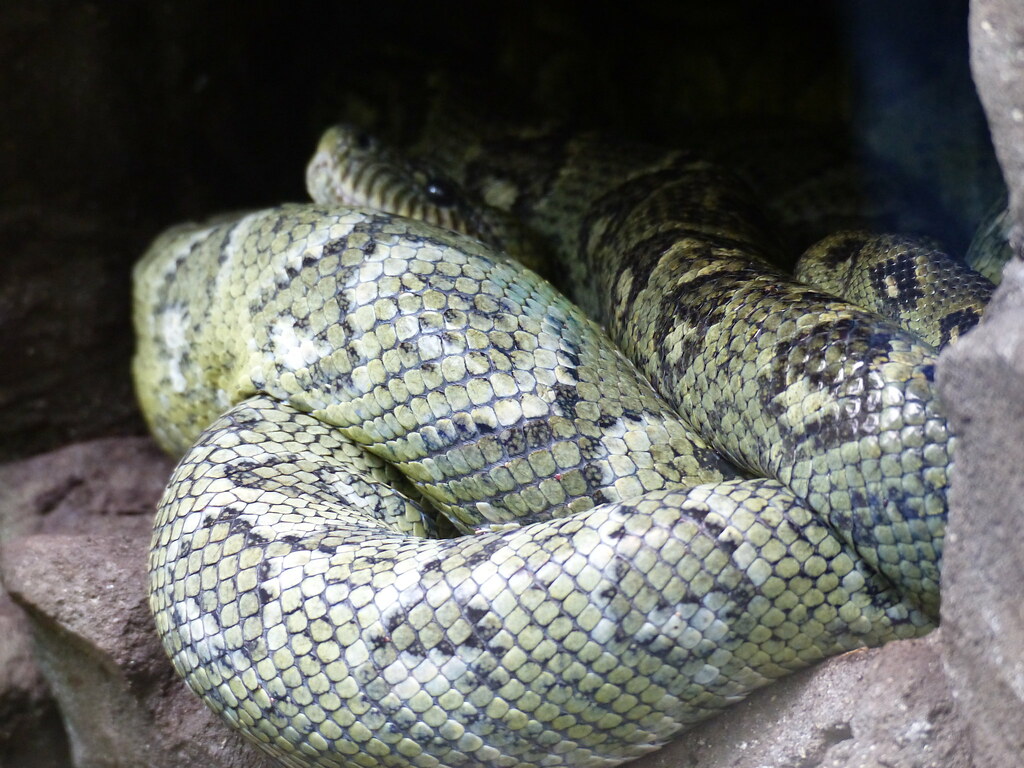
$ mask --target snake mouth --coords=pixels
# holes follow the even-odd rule
[[[400,213],[390,209],[381,193],[396,184],[387,182],[396,173],[382,157],[382,149],[377,142],[351,126],[338,125],[325,132],[307,166],[306,175],[307,191],[313,201],[320,204],[371,208],[396,213]]]

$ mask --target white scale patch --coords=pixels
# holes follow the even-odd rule
[[[188,326],[188,315],[187,310],[179,306],[169,306],[160,314],[160,326],[159,333],[167,350],[167,371],[170,384],[174,392],[181,393],[185,391],[187,382],[183,370],[183,357],[189,347],[186,330]]]
[[[349,484],[339,480],[333,483],[332,486],[340,497],[344,499],[345,503],[349,505],[364,509],[368,508],[372,506],[371,501],[364,496],[358,489]]]
[[[330,354],[330,351],[323,342],[316,342],[308,331],[300,332],[293,317],[285,316],[275,320],[271,329],[270,337],[273,348],[273,357],[284,365],[288,370],[297,371],[306,368],[318,360]]]

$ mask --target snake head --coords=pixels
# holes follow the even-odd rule
[[[306,169],[307,189],[314,203],[371,209],[422,221],[474,237],[550,279],[552,263],[546,247],[539,237],[508,211],[489,204],[420,157],[406,154],[354,126],[341,123],[326,130]]]
[[[354,126],[342,124],[331,127],[325,133],[307,167],[307,190],[314,201],[321,204],[368,208],[423,221],[473,236],[500,247],[502,239],[488,220],[486,208],[475,201],[456,182],[417,158],[408,157]]]

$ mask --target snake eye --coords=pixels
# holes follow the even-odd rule
[[[433,204],[439,207],[449,207],[455,203],[455,195],[453,189],[445,182],[435,179],[431,179],[426,182],[425,189],[426,194]]]

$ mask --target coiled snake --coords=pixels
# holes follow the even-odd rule
[[[151,601],[161,638],[177,670],[205,702],[267,751],[289,766],[610,766],[648,752],[762,684],[837,652],[928,632],[935,617],[952,438],[936,402],[932,380],[934,348],[874,315],[776,275],[764,262],[739,189],[719,168],[675,154],[643,157],[626,172],[581,149],[544,176],[490,178],[520,212],[530,207],[529,228],[582,258],[569,280],[623,349],[546,281],[473,237],[361,207],[292,205],[167,231],[153,243],[135,272],[136,384],[145,415],[162,446],[184,455],[159,506],[151,554]],[[339,170],[341,131],[326,135],[310,177]],[[423,188],[437,209],[452,211],[460,200],[428,178]],[[355,193],[334,176],[320,186],[351,202]],[[468,535],[436,539],[439,524]]]

